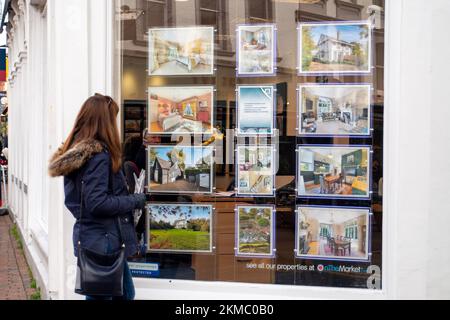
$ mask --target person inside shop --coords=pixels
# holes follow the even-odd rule
[[[146,200],[145,194],[129,194],[122,169],[122,149],[117,126],[118,104],[110,97],[96,93],[85,101],[77,117],[73,128],[65,142],[51,158],[48,170],[51,177],[64,177],[65,204],[76,220],[73,230],[74,255],[78,258],[78,270],[76,292],[85,295],[87,300],[133,300],[135,293],[132,277],[126,258],[135,254],[138,248],[133,215],[133,210],[144,208]],[[101,265],[108,271],[103,273],[95,268],[85,268],[86,265],[95,265],[98,260],[105,261],[114,260],[114,265]]]
[[[127,181],[128,189],[130,193],[134,193],[135,189],[135,180],[134,175],[139,178],[141,171],[136,163],[136,157],[139,150],[141,146],[141,138],[138,136],[131,136],[125,140],[123,150],[123,171]]]

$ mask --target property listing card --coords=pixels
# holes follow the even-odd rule
[[[214,72],[214,27],[170,27],[168,28],[155,28],[149,29],[148,35],[149,51],[149,65],[148,70],[149,76],[173,76],[212,75]]]
[[[251,135],[272,135],[274,130],[274,86],[239,86],[238,89],[238,135],[242,135],[246,136]]]
[[[265,24],[261,25],[242,25],[238,27],[238,53],[237,57],[238,75],[245,76],[272,75],[275,73],[275,55],[276,51],[275,40],[275,25],[271,24]]]

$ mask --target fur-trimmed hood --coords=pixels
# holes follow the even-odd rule
[[[48,170],[50,177],[66,176],[75,171],[79,169],[90,159],[96,154],[100,153],[105,149],[103,144],[99,141],[92,139],[88,139],[80,142],[73,146],[63,154],[61,146],[55,153],[50,160]]]

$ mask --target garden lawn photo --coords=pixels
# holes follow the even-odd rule
[[[299,69],[300,73],[371,73],[371,26],[369,22],[340,22],[338,23],[329,23],[323,24],[307,23],[299,25]]]
[[[274,237],[273,232],[274,228],[273,213],[273,207],[269,206],[237,206],[237,256],[273,256],[273,241]]]
[[[152,204],[147,206],[148,212],[148,247],[149,251],[155,251],[186,252],[211,252],[212,248],[212,205],[166,204]]]
[[[149,193],[212,193],[213,159],[213,147],[191,146],[152,145],[148,147],[148,169]]]

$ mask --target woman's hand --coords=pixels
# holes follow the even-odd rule
[[[142,193],[138,193],[140,194],[133,194],[132,196],[134,197],[135,201],[135,209],[143,209],[145,207],[146,201],[146,195]]]

